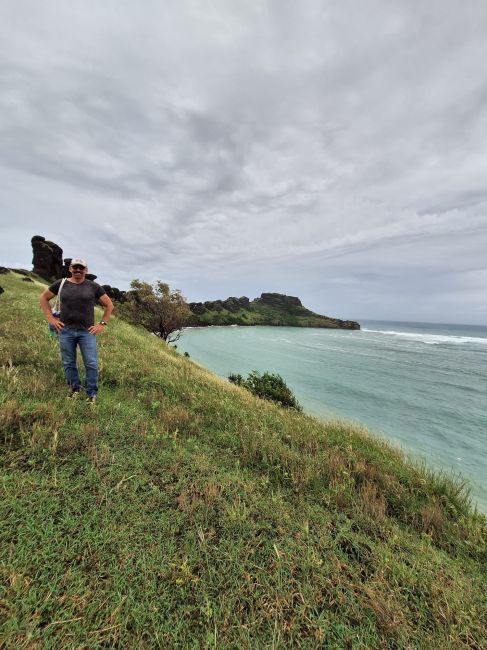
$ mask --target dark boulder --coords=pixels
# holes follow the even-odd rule
[[[110,285],[102,285],[103,288],[108,296],[112,301],[121,302],[125,302],[125,296],[126,292],[122,291],[115,287],[111,287]]]
[[[33,252],[33,272],[48,281],[52,281],[63,276],[63,270],[62,249],[55,243],[47,240],[41,236],[33,236],[31,241]]]
[[[33,280],[30,278],[28,277],[24,277],[23,276],[22,281],[27,282],[31,282],[32,284]]]

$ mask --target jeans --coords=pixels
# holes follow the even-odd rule
[[[61,357],[65,375],[68,385],[72,391],[79,391],[81,387],[77,364],[77,345],[79,345],[86,373],[85,384],[86,393],[88,397],[96,396],[98,389],[98,374],[96,340],[96,336],[86,330],[78,329],[63,328],[58,332],[60,347]]]

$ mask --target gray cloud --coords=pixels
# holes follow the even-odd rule
[[[314,309],[344,317],[402,318],[487,323],[484,288],[487,239],[487,84],[485,76],[487,12],[484,2],[435,1],[424,4],[348,1],[329,6],[317,1],[232,4],[222,1],[203,7],[189,1],[177,3],[83,2],[7,0],[0,9],[0,208],[6,232],[1,263],[29,265],[29,237],[40,233],[60,243],[68,254],[83,254],[103,281],[125,287],[134,276],[153,281],[158,277],[180,287],[192,300],[276,290],[298,294]]]

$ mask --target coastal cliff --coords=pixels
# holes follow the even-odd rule
[[[277,293],[262,293],[260,297],[251,301],[248,297],[230,297],[225,300],[221,300],[189,303],[192,314],[188,325],[193,326],[224,325],[259,325],[282,326],[309,327],[358,330],[361,326],[357,321],[344,320],[315,313],[305,308],[298,297],[289,296]]]

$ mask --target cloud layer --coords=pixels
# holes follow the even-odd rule
[[[26,266],[30,261],[29,238],[39,233],[61,244],[66,254],[86,257],[102,282],[125,287],[133,277],[167,280],[195,300],[276,290],[301,296],[310,308],[344,318],[378,318],[487,323],[485,284],[487,277],[487,84],[485,75],[487,14],[485,2],[433,1],[425,4],[346,1],[328,6],[320,1],[249,3],[144,2],[141,6],[128,1],[67,3],[61,1],[7,0],[0,8],[0,215],[5,246],[0,263]]]

